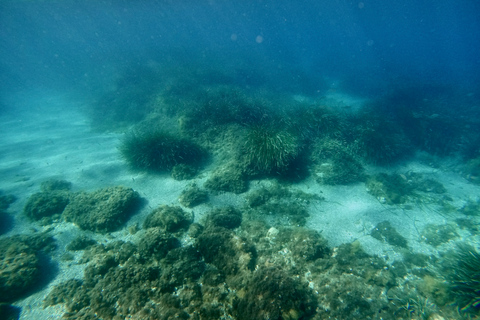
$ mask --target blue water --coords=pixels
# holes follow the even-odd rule
[[[194,183],[204,190],[219,171],[227,177],[209,189],[210,200],[195,209],[195,222],[205,223],[205,213],[231,203],[251,215],[242,219],[265,220],[265,225],[245,224],[234,232],[239,218],[234,215],[228,237],[221,233],[183,254],[201,264],[205,262],[221,269],[224,258],[220,254],[212,260],[207,244],[243,237],[258,248],[259,265],[239,266],[254,284],[262,283],[268,288],[295,278],[320,303],[311,309],[293,306],[281,319],[427,319],[428,313],[468,319],[478,313],[479,271],[469,265],[480,266],[479,241],[480,189],[480,0],[371,1],[323,0],[288,1],[284,0],[178,0],[96,1],[0,0],[0,190],[0,257],[13,234],[47,229],[59,244],[51,259],[64,271],[52,271],[53,276],[9,300],[1,295],[8,292],[0,282],[0,320],[5,301],[16,306],[20,319],[61,317],[65,309],[43,308],[42,300],[55,285],[74,276],[81,278],[86,264],[78,262],[81,252],[62,254],[74,236],[87,234],[102,243],[111,239],[50,216],[41,223],[28,220],[22,208],[48,177],[71,181],[74,192],[120,185],[137,189],[148,205],[114,235],[143,239],[147,227],[137,230],[151,210],[160,205],[178,205],[178,195]],[[136,172],[126,164],[119,151],[123,133],[138,124],[165,139],[172,132],[206,144],[213,158],[192,168],[190,181],[175,181],[168,172]],[[214,294],[201,299],[221,306],[200,319],[233,319],[249,319],[242,306],[264,307],[253,284],[245,295],[239,282],[210,275]],[[248,159],[248,136],[254,141],[256,129],[261,143],[280,153],[255,158],[255,147]],[[259,189],[274,200],[264,211],[244,206]],[[256,255],[244,244],[231,242],[234,259],[243,262]],[[162,263],[163,282],[186,272],[172,268],[174,254]],[[310,243],[293,245],[302,233],[323,256],[305,262]],[[131,280],[133,289],[138,284],[141,299],[157,290]],[[162,147],[158,143],[142,149],[147,164],[158,155],[148,150]],[[179,292],[192,299],[172,281],[165,291],[175,298]],[[186,249],[202,235],[192,227],[193,238],[181,238]],[[276,288],[273,297],[283,310],[282,289]],[[298,269],[287,261],[300,249]],[[186,300],[185,310],[196,315],[196,307]],[[92,298],[93,313],[103,309]],[[110,287],[104,299],[117,295]],[[300,188],[290,195],[286,190],[292,186]],[[305,300],[296,290],[290,296]],[[271,217],[276,210],[289,214]],[[303,229],[286,229],[298,223]],[[110,271],[123,272],[115,264]],[[375,238],[374,231],[385,232]]]
[[[89,84],[107,76],[112,68],[148,60],[161,63],[200,64],[222,69],[231,73],[243,70],[239,77],[260,78],[275,87],[309,93],[323,90],[330,85],[329,81],[341,81],[343,90],[351,90],[366,95],[396,85],[400,82],[452,84],[477,89],[480,75],[480,3],[473,1],[286,1],[273,1],[3,1],[0,5],[0,81],[3,92],[28,87],[76,87]],[[254,85],[258,79],[249,79]]]

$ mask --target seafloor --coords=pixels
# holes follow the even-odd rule
[[[147,88],[137,78],[130,84],[127,76],[114,87],[86,100],[74,93],[44,92],[22,92],[7,98],[8,111],[0,115],[1,179],[0,311],[8,319],[255,319],[476,319],[480,300],[480,255],[476,250],[480,204],[479,193],[480,153],[476,143],[478,119],[467,114],[450,115],[442,105],[456,101],[456,110],[472,106],[472,95],[432,93],[428,88],[403,88],[380,97],[361,99],[337,91],[315,96],[286,93],[278,96],[271,88],[254,89],[216,79],[197,86],[197,79],[153,79]]]

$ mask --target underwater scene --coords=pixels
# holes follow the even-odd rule
[[[427,320],[480,319],[480,2],[464,0],[388,1],[196,0],[98,0],[8,0],[0,2],[0,320],[92,319],[119,320],[221,319],[226,320],[417,319]]]

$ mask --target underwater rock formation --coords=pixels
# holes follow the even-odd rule
[[[126,221],[140,203],[140,197],[138,193],[132,189],[120,186],[100,189],[92,193],[80,192],[73,195],[71,200],[63,212],[63,216],[66,221],[75,223],[82,229],[103,233],[116,230]]]

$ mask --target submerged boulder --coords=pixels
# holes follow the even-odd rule
[[[63,215],[66,221],[72,222],[77,225],[82,229],[103,233],[117,230],[121,225],[127,221],[130,215],[134,212],[140,201],[140,195],[132,189],[121,186],[104,188],[91,193],[83,192],[78,193],[72,197],[72,199],[65,209]]]

